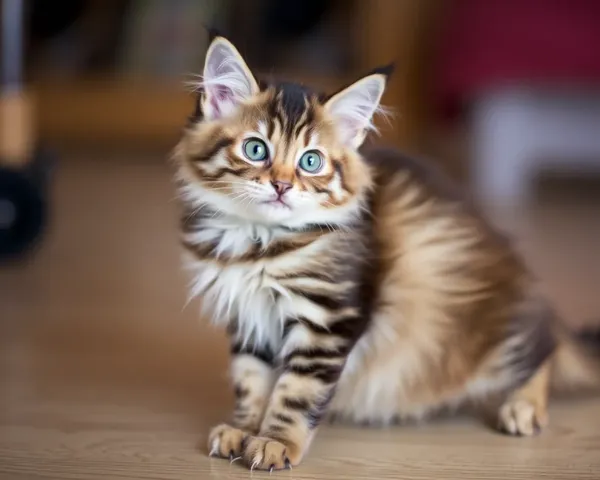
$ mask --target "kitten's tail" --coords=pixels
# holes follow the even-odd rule
[[[600,326],[574,333],[570,332],[561,332],[557,348],[553,358],[551,387],[558,393],[566,393],[582,391],[600,391]]]

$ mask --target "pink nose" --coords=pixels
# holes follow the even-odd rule
[[[281,196],[286,192],[291,189],[293,185],[289,182],[275,181],[271,181],[271,183],[276,192],[279,196]]]

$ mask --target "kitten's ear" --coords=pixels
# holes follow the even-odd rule
[[[254,77],[236,48],[224,37],[216,36],[210,44],[206,57],[203,75],[202,87],[204,91],[203,109],[204,119],[211,120],[224,117],[231,114],[242,101],[258,93],[259,87]]]
[[[362,144],[369,130],[374,130],[373,117],[380,108],[380,101],[385,89],[388,78],[393,67],[389,66],[375,71],[352,84],[334,95],[325,103],[325,108],[333,117],[343,142],[357,148]]]

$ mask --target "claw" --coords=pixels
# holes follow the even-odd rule
[[[239,457],[236,457],[230,460],[230,465],[234,463],[242,458],[242,456],[237,456]]]
[[[230,450],[229,455],[229,460],[232,461],[234,457],[234,451],[232,450]]]
[[[210,451],[209,456],[210,457],[216,457],[218,453],[218,448],[214,448]]]
[[[272,463],[269,470],[269,474],[271,475],[275,467],[274,463],[273,465]]]
[[[285,468],[290,470],[290,471],[292,470],[292,466],[290,461],[289,458],[286,457],[285,460]]]
[[[259,462],[257,459],[256,462],[255,460],[251,466],[250,471],[252,472],[257,465],[258,467]]]

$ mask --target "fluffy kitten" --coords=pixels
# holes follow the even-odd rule
[[[182,239],[188,268],[194,273],[191,294],[201,296],[204,314],[226,326],[231,338],[231,372],[237,401],[231,424],[218,425],[209,435],[210,454],[232,458],[240,456],[249,468],[272,470],[298,464],[325,416],[360,422],[387,423],[398,419],[421,418],[437,410],[500,395],[498,426],[512,435],[531,435],[547,423],[547,395],[552,384],[591,385],[598,380],[593,357],[570,336],[560,333],[551,311],[536,292],[536,283],[505,240],[495,233],[452,189],[445,188],[439,174],[392,151],[377,149],[359,151],[379,106],[389,71],[377,70],[333,95],[325,97],[297,84],[259,84],[233,45],[220,36],[210,44],[205,65],[198,110],[175,151],[178,183],[183,203]]]

